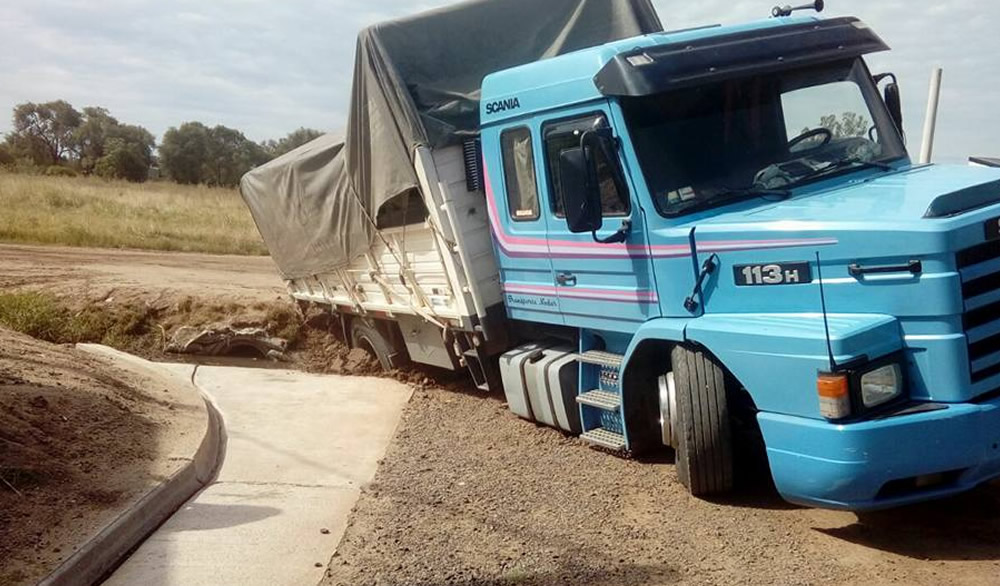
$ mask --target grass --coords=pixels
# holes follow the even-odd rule
[[[236,189],[185,186],[164,182],[139,184],[82,177],[54,177],[0,172],[0,241],[108,248],[124,248],[248,255],[265,255],[266,251],[250,215]]]
[[[258,303],[248,309],[232,303],[207,303],[188,297],[170,306],[152,307],[143,302],[116,303],[96,302],[73,305],[51,293],[36,291],[0,292],[0,326],[45,341],[58,344],[99,343],[129,352],[145,355],[161,352],[167,339],[181,326],[201,327],[216,324],[229,323],[236,327],[264,327],[269,334],[285,339],[292,348],[301,341],[303,320],[293,305],[285,303]]]
[[[75,312],[63,304],[53,295],[41,292],[25,291],[27,292],[0,293],[0,325],[44,341],[60,344],[69,343],[100,343],[119,348],[128,347],[134,339],[158,334],[153,327],[151,311],[147,308],[118,308],[114,311],[91,306]]]

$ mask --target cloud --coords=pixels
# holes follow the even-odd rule
[[[139,0],[6,0],[0,26],[0,112],[8,112],[16,103],[64,98],[78,107],[102,104],[123,121],[141,124],[158,134],[189,119],[239,128],[256,140],[278,137],[302,125],[328,129],[342,128],[347,114],[356,34],[364,25],[450,3],[446,0],[368,0],[363,3],[345,0],[174,0],[167,2]],[[971,154],[1000,155],[1000,118],[990,110],[1000,87],[995,55],[1000,54],[1000,38],[993,32],[1000,23],[1000,3],[917,3],[902,0],[831,0],[828,15],[856,14],[871,24],[894,47],[894,52],[870,59],[874,71],[893,71],[900,76],[910,150],[918,152],[931,67],[937,64],[946,68],[937,150],[940,159],[960,160]],[[666,27],[675,29],[717,22],[728,24],[766,17],[771,4],[757,2],[653,0]],[[9,129],[9,120],[0,118],[0,132]]]

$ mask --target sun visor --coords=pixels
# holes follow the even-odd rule
[[[692,41],[665,44],[619,54],[598,73],[594,81],[600,92],[607,96],[643,96],[750,75],[767,73],[782,69],[856,57],[889,49],[882,39],[862,21],[852,17],[846,17],[708,37]]]

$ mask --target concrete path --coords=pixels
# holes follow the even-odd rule
[[[189,502],[148,539],[104,584],[113,586],[136,585],[151,586],[310,585],[318,583],[346,527],[347,518],[360,493],[361,486],[370,481],[396,427],[411,390],[397,382],[383,379],[309,375],[297,372],[224,367],[200,367],[194,381],[214,399],[225,420],[228,445],[225,460],[217,480]]]

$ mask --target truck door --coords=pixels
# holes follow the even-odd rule
[[[644,219],[629,180],[628,194],[619,192],[606,164],[599,164],[598,179],[601,186],[604,224],[597,237],[604,238],[613,235],[626,220],[632,224],[625,243],[607,244],[596,242],[592,234],[575,234],[569,231],[564,212],[562,186],[559,175],[559,157],[564,150],[578,147],[583,132],[608,127],[608,113],[602,110],[590,110],[574,116],[549,120],[542,124],[545,164],[545,189],[549,205],[544,212],[550,216],[548,237],[556,288],[565,323],[570,326],[628,332],[634,331],[638,325],[659,314],[658,300],[652,272]]]
[[[500,170],[503,175],[493,180],[487,176],[487,195],[495,243],[499,259],[501,283],[508,314],[511,318],[560,325],[564,323],[560,308],[556,289],[553,284],[553,272],[548,243],[546,239],[549,219],[543,212],[540,189],[540,177],[538,173],[537,130],[523,124],[507,128],[499,133],[499,164],[489,165],[490,169]]]

